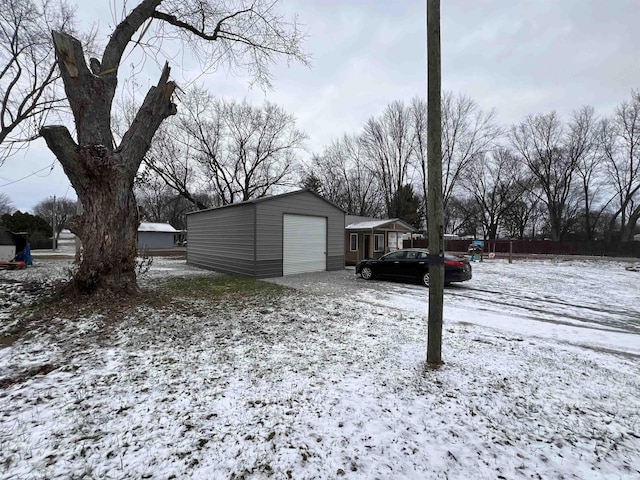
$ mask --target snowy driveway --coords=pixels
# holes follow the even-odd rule
[[[630,263],[623,260],[595,259],[569,259],[519,260],[511,264],[501,259],[473,263],[473,279],[468,282],[451,285],[445,288],[445,322],[463,322],[482,325],[523,335],[551,338],[569,343],[640,356],[640,273],[626,270]],[[406,313],[427,315],[428,290],[418,284],[383,281],[366,281],[355,275],[353,267],[342,271],[302,274],[268,280],[305,291],[342,297],[346,296],[380,306],[391,306]]]

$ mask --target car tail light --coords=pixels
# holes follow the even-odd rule
[[[461,261],[447,260],[446,261],[445,259],[444,264],[447,265],[455,267],[464,267],[465,265],[465,263]]]

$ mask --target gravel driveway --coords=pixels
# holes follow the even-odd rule
[[[347,289],[351,289],[356,288],[358,278],[356,277],[354,268],[347,268],[347,269],[335,271],[327,271],[304,273],[271,278],[262,280],[272,283],[308,292],[312,292],[320,294],[331,294],[343,292]]]
[[[265,281],[300,290],[319,294],[336,295],[343,295],[346,293],[354,293],[365,289],[387,291],[389,290],[389,282],[367,281],[360,278],[360,276],[355,274],[355,267],[347,267],[343,270],[305,273],[267,279]]]

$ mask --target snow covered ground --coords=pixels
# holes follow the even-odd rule
[[[262,302],[247,298],[215,303],[201,299],[181,300],[188,308],[181,310],[144,304],[130,312],[127,321],[115,323],[90,311],[77,320],[59,313],[46,328],[36,328],[24,337],[0,340],[0,478],[233,479],[286,478],[417,479],[635,479],[640,477],[640,273],[627,271],[620,260],[475,262],[473,280],[445,290],[444,365],[436,370],[425,368],[427,291],[419,285],[361,280],[349,270],[273,280],[298,287],[274,301]],[[36,260],[37,266],[24,271],[0,272],[0,333],[8,331],[20,321],[20,303],[40,294],[30,282],[37,278],[51,282],[67,273],[68,260]],[[142,283],[150,288],[170,276],[217,275],[185,266],[184,261],[157,258]]]

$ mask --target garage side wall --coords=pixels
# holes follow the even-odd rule
[[[141,250],[147,249],[170,248],[174,247],[174,234],[171,232],[138,232],[138,249]]]
[[[16,249],[15,245],[0,245],[0,261],[12,261],[16,254]]]
[[[232,273],[251,277],[255,276],[254,261],[254,246],[255,234],[254,213],[255,209],[254,205],[241,205],[195,213],[187,215],[187,264],[226,273]]]
[[[344,212],[310,192],[304,192],[296,195],[286,195],[257,203],[256,226],[256,236],[257,240],[256,253],[256,278],[263,278],[283,276],[283,214],[291,214],[327,217],[327,270],[339,270],[344,268]]]

